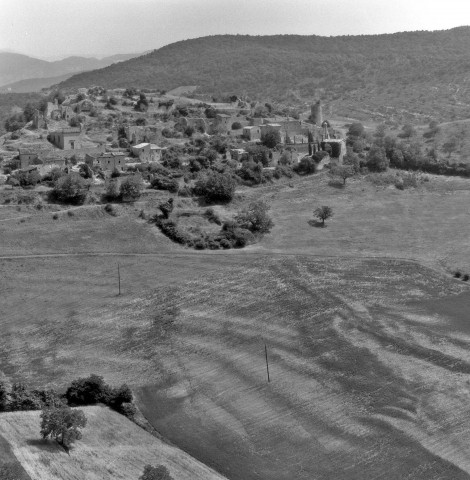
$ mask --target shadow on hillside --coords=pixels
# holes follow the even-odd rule
[[[327,225],[318,220],[309,220],[308,223],[311,226],[317,228],[323,228],[327,227]]]
[[[54,440],[46,439],[46,440],[38,438],[33,438],[31,439],[27,439],[25,443],[30,446],[32,446],[44,451],[55,452],[59,450],[65,450]]]
[[[329,186],[339,189],[344,189],[345,187],[345,186],[342,181],[338,180],[330,180],[328,183]]]

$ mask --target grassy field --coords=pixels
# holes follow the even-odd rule
[[[217,480],[223,477],[178,449],[165,443],[146,432],[124,417],[104,407],[83,407],[87,420],[87,425],[83,432],[83,438],[75,443],[69,455],[53,440],[42,440],[39,434],[40,412],[17,412],[0,414],[0,433],[9,443],[15,455],[28,473],[31,480],[127,480],[139,478],[146,464],[157,465],[164,464],[175,479],[188,480]]]
[[[0,375],[35,386],[63,388],[76,377],[98,372],[111,384],[128,383],[136,393],[139,407],[157,430],[186,451],[232,480],[337,479],[393,478],[433,480],[470,478],[469,456],[470,326],[466,317],[470,295],[467,283],[450,278],[449,272],[456,267],[470,271],[468,205],[470,181],[432,177],[416,191],[379,187],[365,179],[351,181],[344,189],[331,186],[325,174],[285,184],[239,191],[237,205],[259,196],[270,202],[276,227],[262,242],[242,251],[196,252],[173,245],[155,229],[137,218],[140,206],[117,217],[84,211],[52,221],[50,211],[23,222],[0,222],[0,296],[1,300]],[[324,228],[317,228],[311,218],[314,207],[324,204],[333,206],[335,215]],[[268,348],[271,382],[267,383],[264,344]],[[117,296],[117,263],[121,266],[122,296]],[[5,258],[30,253],[33,257]]]

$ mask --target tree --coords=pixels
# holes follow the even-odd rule
[[[174,208],[174,203],[173,205],[174,199],[169,197],[168,201],[163,203],[159,205],[159,209],[160,209],[165,219],[168,219],[170,215]]]
[[[0,381],[0,412],[6,410],[8,405],[8,401],[9,391],[8,387],[6,383],[2,381]]]
[[[365,129],[362,123],[357,122],[352,124],[351,125],[347,133],[348,136],[357,137],[363,137],[365,134]]]
[[[307,156],[302,158],[298,164],[294,166],[294,171],[301,175],[307,175],[315,173],[317,169],[317,165],[314,159],[310,157]]]
[[[93,374],[86,378],[80,378],[72,382],[70,386],[67,390],[65,396],[69,405],[92,405],[100,402],[107,403],[109,398],[110,390],[109,386],[104,381],[103,377]]]
[[[442,145],[442,148],[443,152],[448,154],[448,158],[450,158],[451,154],[456,151],[458,146],[458,142],[457,138],[453,137],[446,142]]]
[[[270,206],[265,202],[260,200],[250,203],[248,207],[238,212],[235,218],[239,226],[253,232],[262,233],[268,233],[274,224],[268,213]]]
[[[280,132],[274,128],[270,128],[261,135],[261,142],[268,148],[272,148],[276,147],[277,144],[281,143],[281,139]]]
[[[247,156],[252,158],[255,163],[261,163],[265,167],[269,165],[269,150],[266,146],[260,145],[251,145],[246,148]]]
[[[120,193],[123,199],[129,199],[134,200],[140,198],[143,187],[142,178],[140,175],[134,175],[126,178],[121,184],[120,189]]]
[[[173,478],[170,474],[169,470],[165,466],[161,465],[154,467],[150,465],[146,465],[143,473],[139,480],[173,480]]]
[[[73,204],[80,204],[84,202],[88,191],[89,185],[78,173],[71,173],[59,178],[56,182],[53,189],[53,195],[60,201]]]
[[[389,161],[386,156],[385,149],[376,145],[373,145],[367,155],[367,166],[370,170],[375,171],[381,172],[382,171],[386,171],[389,165]]]
[[[321,206],[314,210],[314,216],[322,220],[322,224],[324,227],[325,223],[325,220],[332,217],[333,215],[333,211],[331,207],[327,206]]]
[[[354,176],[354,170],[352,166],[348,165],[339,165],[334,167],[331,171],[331,175],[341,178],[343,181],[343,185],[346,185],[346,180],[351,177]]]
[[[73,442],[82,438],[81,429],[86,426],[87,420],[83,411],[69,408],[71,407],[62,407],[58,408],[52,408],[43,410],[41,414],[41,428],[40,432],[43,439],[50,437],[54,439],[61,445],[68,450],[71,446]]]
[[[403,138],[409,138],[417,134],[415,130],[411,124],[405,124],[402,128],[402,132],[398,134],[398,137]]]
[[[210,175],[202,178],[197,181],[195,185],[195,190],[196,194],[204,196],[207,201],[212,202],[230,202],[233,198],[235,191],[236,183],[231,175],[214,172]]]

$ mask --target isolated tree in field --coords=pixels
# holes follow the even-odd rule
[[[49,437],[54,439],[65,448],[69,449],[73,442],[82,438],[81,429],[86,426],[87,420],[83,411],[66,407],[52,408],[41,411],[41,436],[45,439]]]
[[[173,478],[170,474],[169,470],[165,466],[161,465],[154,467],[150,465],[146,465],[143,473],[139,480],[173,480]]]
[[[325,225],[325,221],[333,216],[333,211],[331,207],[327,206],[321,206],[314,210],[314,216],[318,218],[322,221],[322,225],[324,226]]]
[[[351,125],[347,133],[348,136],[357,137],[361,137],[365,135],[365,129],[362,123],[357,122],[352,124]]]
[[[338,177],[343,180],[343,185],[346,185],[346,180],[351,177],[354,176],[354,168],[350,165],[340,165],[336,166],[331,170],[331,174],[336,177]]]

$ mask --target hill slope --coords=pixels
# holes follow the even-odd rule
[[[263,98],[284,99],[294,98],[294,94],[309,100],[316,95],[349,111],[371,110],[378,114],[387,114],[387,107],[409,110],[412,115],[420,114],[427,115],[438,113],[446,118],[470,116],[470,90],[467,83],[467,76],[470,66],[470,27],[462,27],[451,30],[430,32],[409,32],[381,35],[328,37],[288,35],[266,36],[227,35],[206,37],[174,43],[143,56],[99,70],[76,75],[62,83],[61,87],[80,87],[96,84],[108,87],[139,87],[171,89],[183,85],[199,85],[203,92],[245,93]]]
[[[87,423],[82,440],[75,443],[69,455],[53,441],[42,441],[39,435],[40,411],[0,413],[0,433],[9,443],[14,453],[32,480],[80,480],[85,478],[89,480],[126,480],[139,478],[146,464],[167,466],[174,478],[185,480],[223,480],[223,477],[175,447],[169,445],[154,437],[121,415],[102,407],[84,407]]]
[[[70,74],[104,67],[116,62],[127,60],[140,54],[119,54],[104,58],[100,60],[93,58],[88,58],[76,56],[68,57],[59,61],[50,62],[20,54],[8,52],[0,52],[0,86],[6,85],[21,80],[36,78],[48,78],[61,76],[68,73]]]

